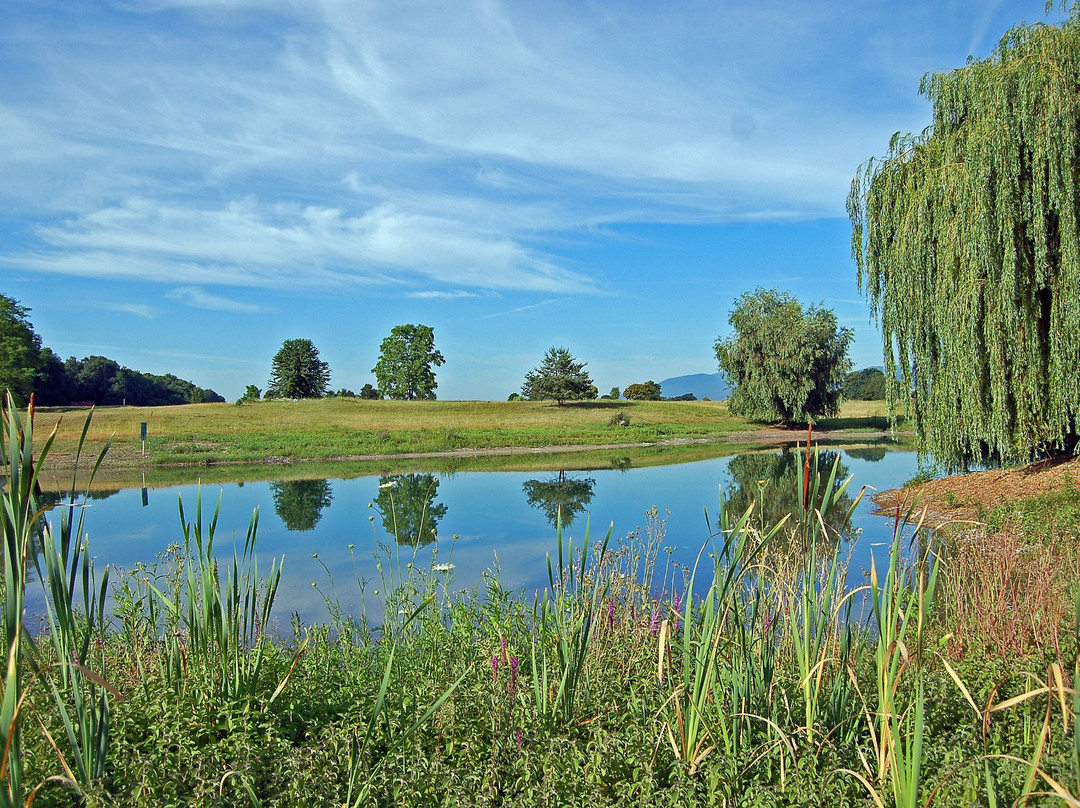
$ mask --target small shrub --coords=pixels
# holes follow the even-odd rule
[[[621,410],[619,412],[611,417],[609,421],[609,426],[625,427],[630,425],[630,416],[625,411]]]
[[[661,400],[661,388],[659,384],[654,381],[650,380],[644,383],[637,383],[629,385],[623,392],[623,397],[629,400]]]
[[[259,387],[255,385],[247,385],[244,394],[237,400],[236,404],[241,404],[254,402],[260,400],[261,396],[261,391]]]

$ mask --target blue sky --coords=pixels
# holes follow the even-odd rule
[[[1044,0],[861,0],[725,0],[615,1],[393,0],[3,0],[0,20],[0,291],[29,306],[36,331],[61,357],[103,354],[139,371],[176,374],[235,399],[248,383],[265,387],[273,354],[286,338],[309,337],[331,366],[333,389],[372,383],[379,343],[397,323],[430,324],[447,362],[437,373],[440,399],[506,399],[553,344],[566,347],[588,366],[599,389],[717,369],[713,348],[736,296],[759,285],[791,290],[805,303],[822,302],[856,333],[851,356],[856,368],[881,363],[880,338],[856,285],[844,201],[857,166],[884,151],[894,131],[920,131],[930,122],[929,104],[916,93],[921,75],[987,55],[1009,26],[1044,20]]]

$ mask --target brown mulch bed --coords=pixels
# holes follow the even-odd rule
[[[874,497],[874,501],[886,512],[895,511],[898,503],[903,511],[918,497],[917,513],[926,509],[926,524],[933,526],[948,521],[968,521],[977,520],[980,509],[1011,501],[1029,499],[1041,493],[1061,487],[1070,479],[1074,486],[1080,487],[1080,457],[1067,456],[1043,460],[1020,467],[962,474],[883,492]]]

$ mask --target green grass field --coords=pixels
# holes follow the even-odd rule
[[[724,402],[588,402],[558,407],[551,403],[455,401],[411,402],[330,398],[321,400],[260,402],[246,405],[212,404],[149,408],[103,408],[95,411],[87,437],[89,447],[100,446],[112,436],[109,467],[135,469],[166,466],[321,461],[362,457],[579,446],[604,446],[698,440],[746,442],[748,433],[762,432],[767,427],[730,415]],[[86,418],[86,410],[45,410],[36,414],[37,435],[44,435],[59,421],[56,442],[50,455],[52,468],[61,468],[70,461]],[[854,402],[825,426],[854,433],[887,428],[883,403]],[[146,457],[141,456],[140,423],[148,423]],[[802,430],[790,430],[791,441],[802,437]],[[621,412],[630,422],[621,426],[617,420]]]

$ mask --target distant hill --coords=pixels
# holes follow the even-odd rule
[[[660,382],[663,398],[674,398],[691,392],[699,399],[708,398],[712,400],[726,400],[730,392],[730,388],[721,373],[706,374],[702,373],[675,377],[664,380]]]

